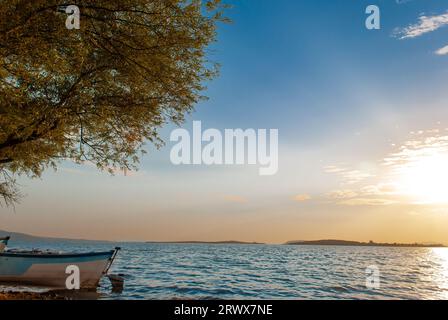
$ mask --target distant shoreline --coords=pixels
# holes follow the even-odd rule
[[[351,246],[374,247],[402,247],[423,248],[427,248],[446,247],[442,244],[432,244],[410,243],[377,243],[372,241],[368,242],[364,242],[341,240],[316,240],[314,241],[290,241],[284,244],[287,245],[296,245],[309,246],[313,245],[328,246]]]
[[[144,243],[155,244],[218,244],[216,245],[223,244],[233,244],[252,245],[265,245],[266,243],[253,242],[235,241],[147,241]]]
[[[318,240],[313,240],[309,241],[305,240],[297,240],[291,241],[281,244],[257,242],[239,241],[235,240],[219,241],[199,241],[195,240],[187,241],[136,241],[102,240],[75,239],[71,238],[44,237],[15,232],[0,230],[0,237],[5,236],[11,236],[11,245],[18,243],[30,243],[41,242],[55,243],[62,242],[83,243],[87,244],[92,243],[102,243],[106,244],[121,243],[136,243],[159,244],[198,244],[221,245],[286,245],[298,245],[309,246],[313,245],[320,246],[352,246],[375,247],[424,247],[422,248],[447,247],[443,244],[435,243],[377,243],[372,241],[368,242],[364,242],[332,239]]]

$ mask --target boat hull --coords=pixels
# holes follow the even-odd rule
[[[82,254],[66,254],[62,255],[56,254],[38,254],[0,253],[0,282],[7,283],[19,283],[25,285],[31,285],[65,289],[67,278],[71,275],[66,273],[68,266],[77,266],[80,271],[80,284],[81,288],[96,288],[100,280],[111,261],[114,251]]]

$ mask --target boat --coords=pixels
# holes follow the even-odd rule
[[[120,249],[118,246],[113,250],[102,252],[72,253],[64,253],[34,250],[30,251],[14,250],[4,250],[10,237],[0,238],[0,283],[27,285],[60,289],[67,289],[66,282],[74,267],[68,268],[70,266],[75,266],[79,268],[79,279],[80,289],[94,289],[98,287],[101,278],[108,275],[108,272]]]

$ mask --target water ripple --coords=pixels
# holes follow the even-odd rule
[[[119,243],[122,249],[112,269],[112,273],[125,274],[125,288],[122,294],[109,294],[110,286],[105,279],[101,285],[100,291],[103,299],[444,299],[448,298],[448,249],[414,248],[386,248],[364,247],[233,245]],[[374,290],[366,288],[366,266],[377,265],[381,273],[381,287]],[[57,249],[82,251],[111,249],[115,244],[106,244],[77,245],[71,244],[62,244]]]

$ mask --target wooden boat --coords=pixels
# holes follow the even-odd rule
[[[69,266],[75,266],[79,268],[80,282],[81,289],[91,289],[97,287],[101,278],[106,275],[116,256],[120,248],[116,247],[114,250],[102,252],[76,253],[57,253],[38,251],[0,251],[0,283],[40,286],[63,289],[66,289],[66,280],[70,275],[67,271]],[[7,243],[8,239],[4,238],[3,243]]]

